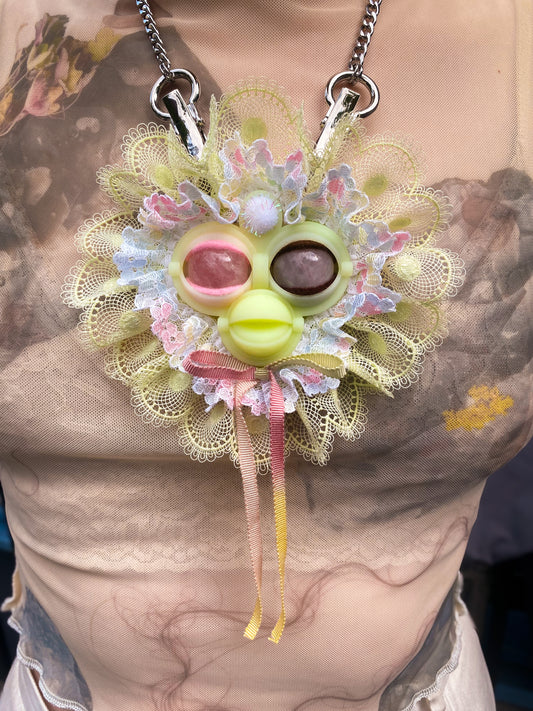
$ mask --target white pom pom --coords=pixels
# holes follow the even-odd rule
[[[249,231],[258,235],[266,233],[278,225],[280,221],[280,209],[271,196],[265,193],[258,193],[250,195],[246,202],[242,215],[243,226]]]

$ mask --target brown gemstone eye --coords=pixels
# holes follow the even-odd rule
[[[333,254],[324,245],[310,241],[297,241],[281,249],[274,258],[271,264],[271,274],[276,284],[289,293],[302,296],[318,294],[326,289],[334,282],[338,272],[338,264]]]
[[[213,295],[219,295],[226,294],[246,283],[251,273],[251,265],[247,256],[238,248],[227,242],[210,240],[194,247],[187,255],[183,264],[183,275],[190,285],[202,293]]]

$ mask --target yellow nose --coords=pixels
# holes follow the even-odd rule
[[[289,303],[276,293],[266,289],[253,289],[245,293],[234,302],[225,315],[218,318],[218,330],[225,347],[235,356],[244,362],[258,366],[264,366],[291,354],[300,339],[304,324],[302,316],[297,316]]]

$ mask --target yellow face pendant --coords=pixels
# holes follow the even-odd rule
[[[353,263],[342,239],[332,230],[324,225],[307,221],[296,225],[277,226],[259,236],[240,227],[211,221],[193,228],[180,239],[174,250],[169,267],[169,273],[179,296],[183,301],[200,313],[218,317],[217,328],[224,345],[231,354],[248,364],[264,366],[292,354],[301,337],[304,326],[304,317],[324,311],[337,303],[345,292],[353,272]]]

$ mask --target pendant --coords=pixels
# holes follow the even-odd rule
[[[228,454],[241,469],[250,552],[257,595],[253,614],[244,634],[251,640],[257,635],[262,619],[262,550],[257,473],[272,471],[281,612],[269,639],[278,643],[285,625],[284,585],[287,536],[284,459],[293,452],[318,465],[326,464],[336,436],[352,441],[363,433],[367,417],[363,394],[371,390],[389,397],[418,378],[425,352],[434,348],[447,333],[441,304],[462,284],[463,268],[458,257],[434,243],[447,224],[450,209],[444,195],[424,187],[415,155],[392,137],[366,137],[352,111],[358,95],[346,88],[332,102],[318,146],[312,144],[302,116],[273,85],[261,81],[237,87],[212,104],[207,138],[190,102],[171,90],[162,100],[177,129],[173,131],[154,124],[137,126],[124,139],[123,164],[101,169],[98,180],[117,206],[113,212],[89,220],[76,237],[83,259],[73,270],[64,290],[68,305],[83,310],[79,329],[87,346],[105,349],[108,374],[131,388],[133,406],[147,423],[175,427],[182,452],[206,463]],[[160,104],[157,90],[152,103]]]

